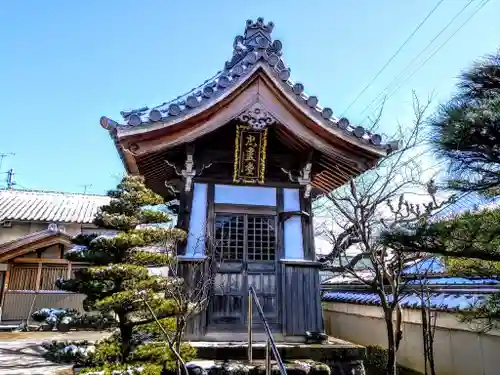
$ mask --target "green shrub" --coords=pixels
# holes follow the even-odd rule
[[[370,345],[366,347],[366,358],[364,362],[367,375],[384,375],[388,360],[388,350],[378,346],[374,346]],[[420,373],[415,371],[398,365],[397,370],[398,375],[423,375]]]
[[[93,345],[87,341],[53,341],[51,342],[43,343],[42,346],[46,351],[43,356],[47,360],[57,363],[66,364],[74,364],[78,366],[84,366],[89,363],[89,359],[94,349]]]

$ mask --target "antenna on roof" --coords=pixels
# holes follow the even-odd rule
[[[93,185],[91,184],[84,184],[80,186],[83,186],[84,189],[83,194],[86,194],[87,190],[87,188],[89,188]]]
[[[15,156],[15,153],[9,152],[11,153],[0,153],[0,173],[2,169],[2,167],[3,159],[9,156]]]

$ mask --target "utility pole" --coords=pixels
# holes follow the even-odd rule
[[[6,181],[7,183],[7,189],[12,189],[15,184],[14,179],[14,171],[12,168],[8,170],[7,175]]]

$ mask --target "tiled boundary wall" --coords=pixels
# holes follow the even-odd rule
[[[490,332],[486,334],[477,334],[465,324],[459,322],[455,314],[442,312],[437,317],[434,339],[434,356],[437,375],[500,375],[500,332]],[[376,345],[387,348],[387,336],[385,326],[380,307],[332,302],[323,302],[323,309],[326,334],[362,345]],[[423,341],[420,310],[404,309],[403,314],[403,338],[398,353],[398,362],[403,366],[424,373]]]

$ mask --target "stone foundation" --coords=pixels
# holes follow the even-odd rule
[[[324,344],[278,343],[277,347],[289,375],[366,375],[363,363],[366,353],[365,348],[345,341],[332,338]],[[254,343],[252,351],[252,365],[248,361],[248,346],[246,342],[191,342],[192,346],[196,348],[199,360],[190,363],[191,373],[195,375],[228,375],[232,374],[239,375],[256,375],[265,374],[264,360],[265,356],[265,343]],[[273,374],[279,375],[279,370],[273,361]]]
[[[201,360],[190,362],[188,365],[190,375],[266,375],[265,363],[262,360],[254,361],[250,364],[246,361],[218,361]],[[330,365],[320,362],[309,360],[292,360],[285,362],[285,367],[288,375],[366,375],[362,361],[355,361],[340,363],[333,363]],[[272,361],[271,375],[280,375],[279,367]]]

